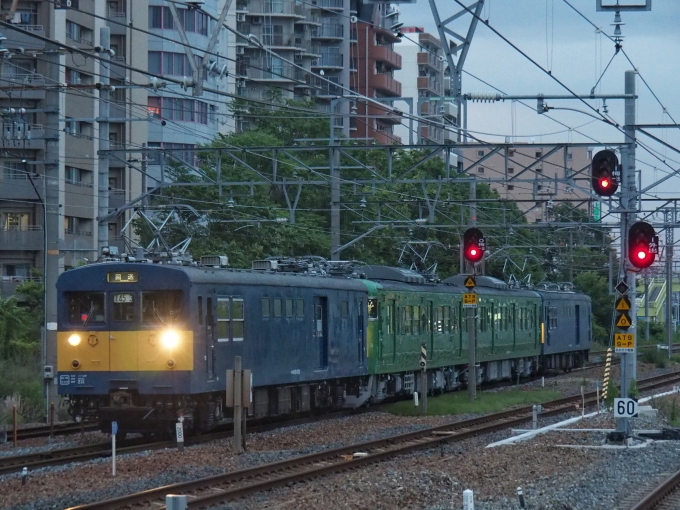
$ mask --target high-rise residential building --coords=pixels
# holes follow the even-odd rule
[[[337,113],[346,114],[350,109],[346,101],[332,103],[333,99],[343,94],[343,87],[348,87],[350,83],[349,48],[350,0],[236,0],[235,25],[238,32],[247,35],[248,39],[237,37],[234,42],[236,64],[235,68],[236,94],[245,100],[270,101],[275,95],[283,99],[296,99],[315,98],[320,110],[330,112],[332,104]],[[246,115],[236,116],[237,130],[245,131],[251,128],[251,119]]]
[[[183,88],[175,84],[149,91],[147,102],[149,116],[154,120],[148,123],[148,148],[164,149],[163,163],[182,162],[191,165],[195,163],[193,154],[190,150],[201,144],[210,143],[219,132],[226,133],[234,131],[236,126],[227,106],[229,100],[223,93],[233,92],[234,81],[222,69],[232,67],[227,59],[229,50],[226,27],[219,27],[219,36],[203,68],[203,93],[197,96],[193,95],[193,87]],[[183,38],[168,1],[162,0],[148,0],[148,30],[153,34],[148,37],[148,69],[150,73],[180,79],[192,79],[193,70],[190,60],[191,53],[197,66],[201,66],[205,52],[226,0],[205,0],[194,5],[190,2],[175,4],[178,19],[189,46],[189,51],[182,42]],[[147,161],[149,177],[145,186],[145,191],[155,187],[164,175],[159,157]]]
[[[110,158],[106,183],[100,179],[100,161],[97,155],[100,137],[100,93],[97,88],[103,68],[98,59],[74,52],[62,51],[55,57],[44,52],[55,47],[36,35],[97,55],[102,27],[110,27],[110,82],[113,87],[108,103],[110,148],[132,146],[148,139],[146,122],[125,122],[125,118],[146,116],[146,90],[124,87],[127,83],[144,81],[144,75],[130,71],[123,65],[146,70],[146,54],[132,49],[147,46],[147,35],[130,28],[147,23],[147,2],[76,0],[56,2],[22,0],[1,3],[0,18],[18,29],[3,27],[0,64],[0,108],[3,124],[0,160],[0,290],[4,294],[12,293],[18,282],[30,277],[33,269],[42,270],[46,244],[43,205],[46,193],[46,170],[56,177],[47,184],[59,196],[56,242],[49,250],[51,255],[58,250],[60,270],[97,257],[99,240],[98,211],[100,207],[100,189],[109,189],[109,211],[141,193],[141,179],[139,173],[132,171],[124,158]],[[108,221],[108,244],[120,243],[119,232],[126,218],[124,214]],[[50,130],[45,118],[58,113],[58,129]]]
[[[504,150],[491,154],[493,148],[485,147],[463,149],[461,165],[468,175],[473,175],[481,182],[487,181],[504,199],[516,201],[519,208],[526,213],[527,220],[532,223],[551,220],[551,209],[563,200],[570,200],[574,206],[587,210],[590,205],[590,174],[588,170],[592,161],[592,150],[584,146],[562,148],[553,152],[550,146],[540,147],[518,143],[507,150],[507,163]],[[505,182],[491,182],[501,178]]]
[[[455,127],[458,123],[458,114],[456,104],[444,99],[449,93],[449,79],[446,61],[440,40],[419,27],[403,27],[399,30],[403,35],[398,50],[402,57],[402,69],[395,71],[395,76],[402,84],[403,96],[413,98],[415,111],[419,118],[414,139],[416,144],[438,144],[452,142],[456,139]],[[395,125],[395,133],[403,139],[408,135],[408,124]]]
[[[350,122],[351,138],[373,140],[379,144],[400,144],[404,139],[408,142],[408,132],[401,138],[395,134],[394,127],[405,121],[401,111],[408,111],[408,107],[400,104],[395,104],[394,98],[402,97],[402,84],[397,78],[397,73],[402,67],[402,56],[394,48],[394,44],[401,42],[398,36],[399,26],[399,9],[391,4],[371,3],[358,1],[353,3],[353,16],[350,28],[350,89],[359,95],[378,100],[377,102],[368,103],[358,100],[351,108]]]

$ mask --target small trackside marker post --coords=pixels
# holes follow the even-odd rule
[[[187,510],[187,495],[179,495],[167,494],[166,497],[166,510]]]
[[[474,498],[473,491],[469,489],[467,489],[463,491],[463,510],[474,510]]]
[[[419,407],[419,403],[418,392],[416,391],[414,391],[413,395],[414,401],[414,405],[415,407]]]
[[[521,487],[518,487],[517,489],[517,493],[519,501],[520,508],[524,509],[525,507],[525,501],[523,491]]]
[[[112,421],[111,424],[112,428],[111,432],[112,448],[112,476],[116,476],[116,435],[118,431],[118,425],[116,421]]]
[[[27,480],[28,472],[27,467],[23,467],[21,472],[22,478],[22,485],[26,485],[27,484]]]
[[[179,452],[184,452],[184,438],[183,425],[184,417],[179,417],[178,421],[176,424],[176,437],[177,445]]]

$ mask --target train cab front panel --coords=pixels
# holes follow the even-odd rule
[[[173,396],[190,394],[194,357],[194,339],[188,306],[190,286],[185,272],[171,268],[146,264],[100,264],[72,270],[61,275],[57,285],[59,298],[57,345],[59,394],[68,395],[74,418],[98,414],[101,420],[107,409],[128,408],[131,415],[145,414],[160,402],[163,409],[178,407]],[[167,395],[167,399],[157,399],[158,395]]]

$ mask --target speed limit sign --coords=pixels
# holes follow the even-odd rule
[[[634,400],[630,398],[614,398],[614,417],[619,418],[629,418],[636,417],[638,413],[638,403]]]

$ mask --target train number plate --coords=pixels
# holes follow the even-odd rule
[[[633,353],[635,346],[635,335],[631,333],[616,333],[614,339],[615,353]]]
[[[463,295],[463,308],[476,308],[477,306],[477,294],[475,293],[466,293],[464,294]]]

